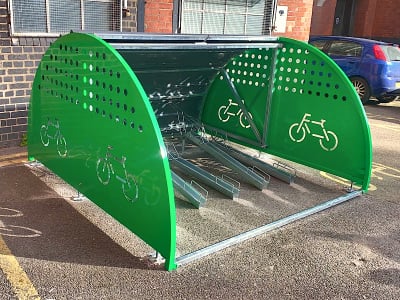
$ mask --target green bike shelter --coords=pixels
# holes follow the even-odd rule
[[[179,131],[197,142],[204,133],[342,177],[363,187],[355,196],[369,187],[372,153],[370,132],[365,113],[357,94],[346,76],[330,58],[312,46],[292,39],[257,36],[181,35],[103,34],[71,33],[57,39],[47,50],[37,70],[32,91],[29,124],[29,156],[41,162],[155,249],[166,259],[165,268],[172,271],[179,263],[175,257],[176,229],[174,189],[185,192],[178,176],[171,171],[168,151],[163,138]]]

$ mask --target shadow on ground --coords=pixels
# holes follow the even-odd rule
[[[16,166],[12,167],[0,168],[0,188],[2,192],[0,198],[0,232],[5,242],[13,254],[17,257],[33,258],[40,260],[73,263],[88,265],[146,269],[155,267],[149,265],[148,260],[134,256],[116,243],[108,236],[79,213],[64,199],[60,197],[24,166]],[[10,184],[16,188],[9,188]]]

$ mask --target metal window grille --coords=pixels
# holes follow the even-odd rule
[[[219,34],[233,34],[256,35],[271,35],[273,23],[272,22],[274,13],[276,9],[276,0],[181,0],[181,8],[180,29],[182,33]]]
[[[90,31],[121,31],[121,0],[70,0],[66,1],[62,0],[9,0],[9,6],[11,14],[11,32],[15,35],[54,35],[68,32],[72,30],[77,31],[83,30]]]

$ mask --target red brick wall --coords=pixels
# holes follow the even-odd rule
[[[353,31],[352,35],[355,36],[370,38],[387,38],[400,39],[400,12],[399,0],[359,0],[355,2],[355,10],[353,20]],[[333,22],[336,5],[337,0],[330,0],[320,1],[316,0],[313,7],[313,12],[311,26],[310,35],[332,35]],[[323,6],[318,7],[317,2],[324,2]]]
[[[310,28],[312,12],[313,4],[313,0],[279,0],[278,5],[284,6],[288,6],[288,15],[286,28],[286,32],[278,35],[292,38],[300,40],[307,41],[309,37]]]
[[[308,40],[312,13],[313,0],[279,0],[277,5],[288,6],[288,15],[286,33],[280,35],[306,41]],[[147,0],[145,6],[145,32],[160,33],[172,33],[173,0]]]
[[[314,1],[312,18],[310,30],[310,35],[331,35],[332,33],[334,18],[334,14],[336,6],[337,0],[332,0],[320,1],[316,0],[318,1]]]
[[[375,13],[377,6],[378,0],[359,0],[356,4],[354,20],[354,24],[352,36],[356,36],[370,38],[373,36],[373,29],[375,26]],[[386,0],[379,0],[380,4]]]
[[[354,20],[354,30],[353,35],[371,38],[383,37],[390,38],[400,38],[400,4],[398,0],[359,0],[356,5],[356,10]]]
[[[145,22],[144,31],[154,33],[172,33],[172,26],[173,4],[173,0],[145,0]]]
[[[374,15],[374,25],[372,29],[372,37],[393,37],[400,38],[400,0],[375,0],[377,3]]]

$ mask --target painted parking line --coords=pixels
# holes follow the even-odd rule
[[[371,179],[376,179],[382,181],[387,180],[392,178],[397,179],[395,180],[400,179],[400,170],[380,163],[373,162],[372,164],[371,175]],[[339,183],[345,185],[349,185],[349,181],[345,179],[327,173],[322,171],[320,171],[320,175],[337,183]],[[369,189],[369,191],[373,191],[378,190],[376,186],[372,184],[370,184]]]
[[[15,293],[16,299],[23,300],[39,300],[40,298],[36,289],[33,285],[29,278],[19,264],[16,258],[8,247],[0,234],[0,269],[4,274],[10,284],[13,291]],[[22,163],[27,162],[27,152],[20,152],[19,153],[9,154],[0,156],[0,167],[3,167]]]
[[[11,286],[18,300],[39,300],[40,298],[37,291],[31,282],[29,278],[19,264],[15,256],[11,253],[0,234],[0,268],[5,275]]]
[[[366,113],[368,118],[382,121],[387,122],[392,122],[396,123],[398,122],[398,118],[390,117],[378,114],[368,113]]]
[[[6,155],[1,155],[0,158],[0,167],[1,167],[18,164],[20,163],[24,163],[28,161],[26,152],[21,152],[23,153],[18,153]]]
[[[380,124],[381,123],[370,122],[370,125],[373,126],[386,129],[392,130],[398,132],[400,132],[400,126],[395,124],[394,125]]]
[[[323,171],[320,171],[320,175],[332,181],[348,187],[350,186],[350,181],[346,179],[330,174],[327,173]],[[370,183],[368,190],[370,191],[374,191],[378,188],[374,185]],[[362,187],[355,185],[352,187],[358,189]]]

